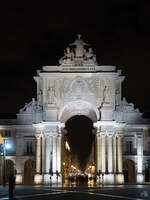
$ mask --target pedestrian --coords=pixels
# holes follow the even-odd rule
[[[11,172],[9,176],[9,197],[12,198],[14,194],[15,182],[15,177],[14,173]]]
[[[104,173],[102,173],[102,187],[104,184]]]

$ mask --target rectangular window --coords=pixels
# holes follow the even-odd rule
[[[149,154],[150,152],[150,141],[148,141],[147,144],[147,150]]]
[[[126,141],[126,152],[128,153],[132,153],[133,151],[133,142],[131,141]]]
[[[147,136],[150,137],[150,130],[148,130],[148,132]]]
[[[33,142],[31,141],[27,141],[26,144],[26,154],[29,155],[33,155]]]
[[[5,130],[3,133],[3,137],[11,137],[11,130]]]

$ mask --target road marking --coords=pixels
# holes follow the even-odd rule
[[[100,196],[104,196],[109,197],[122,199],[133,200],[145,200],[141,198],[136,199],[138,198],[130,197],[129,197],[114,195],[105,194],[99,193],[101,194],[98,193],[88,192],[88,194],[96,195]],[[82,191],[82,193],[83,193],[83,192]]]
[[[23,199],[31,197],[32,198],[33,197],[44,196],[57,194],[70,193],[67,191],[63,191],[65,192],[55,192],[47,193],[43,193],[28,195],[23,195],[19,196],[18,194],[18,196],[14,196],[12,199],[12,200],[16,198],[20,198]],[[8,197],[2,197],[4,198],[0,198],[2,200],[7,200],[11,198]]]

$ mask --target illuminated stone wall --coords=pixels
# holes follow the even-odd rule
[[[19,184],[24,183],[24,167],[26,161],[31,160],[36,163],[33,167],[35,184],[62,183],[63,147],[63,129],[67,120],[76,115],[85,115],[93,121],[96,131],[96,171],[100,173],[97,177],[98,182],[103,179],[105,184],[124,183],[124,161],[128,159],[134,161],[135,165],[137,183],[142,183],[144,179],[145,162],[150,159],[150,155],[148,151],[147,143],[150,139],[146,131],[150,129],[149,122],[143,119],[139,110],[134,108],[134,103],[129,103],[122,95],[122,83],[125,77],[121,75],[121,70],[117,70],[115,66],[101,65],[97,65],[96,56],[91,48],[81,39],[81,34],[78,37],[65,51],[64,55],[59,61],[59,66],[45,66],[40,70],[38,70],[34,79],[37,85],[37,98],[32,98],[31,102],[26,103],[24,107],[20,109],[17,115],[17,119],[8,121],[4,120],[0,120],[0,130],[13,128],[15,131],[15,139],[5,137],[15,142],[16,148],[16,154],[9,157],[15,164],[16,172],[16,182]]]

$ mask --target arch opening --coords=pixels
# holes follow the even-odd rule
[[[26,160],[24,164],[24,184],[27,185],[33,185],[34,183],[35,168],[35,161],[30,159],[28,160]]]
[[[64,163],[67,163],[68,169],[68,171],[64,170],[66,173],[66,175],[71,173],[83,175],[85,172],[88,165],[95,165],[95,154],[94,150],[95,142],[95,137],[93,133],[94,132],[93,121],[89,118],[83,115],[75,115],[66,121],[65,126],[65,131],[66,129],[67,133],[65,136],[65,142],[67,141],[69,144],[70,150],[69,155],[66,156],[64,152]],[[85,178],[81,177],[79,178],[83,180],[81,181],[87,181],[87,178],[85,174]]]
[[[79,101],[73,101],[68,103],[63,107],[61,109],[58,115],[58,119],[63,123],[65,123],[71,118],[77,115],[82,115],[87,117],[93,121],[93,122],[97,122],[97,121],[99,118],[99,112],[97,108],[98,107],[96,107],[90,103],[86,101],[82,100],[77,100]]]
[[[145,182],[150,182],[150,160],[146,160],[145,163]]]
[[[136,181],[136,173],[135,162],[131,160],[128,159],[124,161],[123,164],[124,179],[125,183],[135,183]]]

